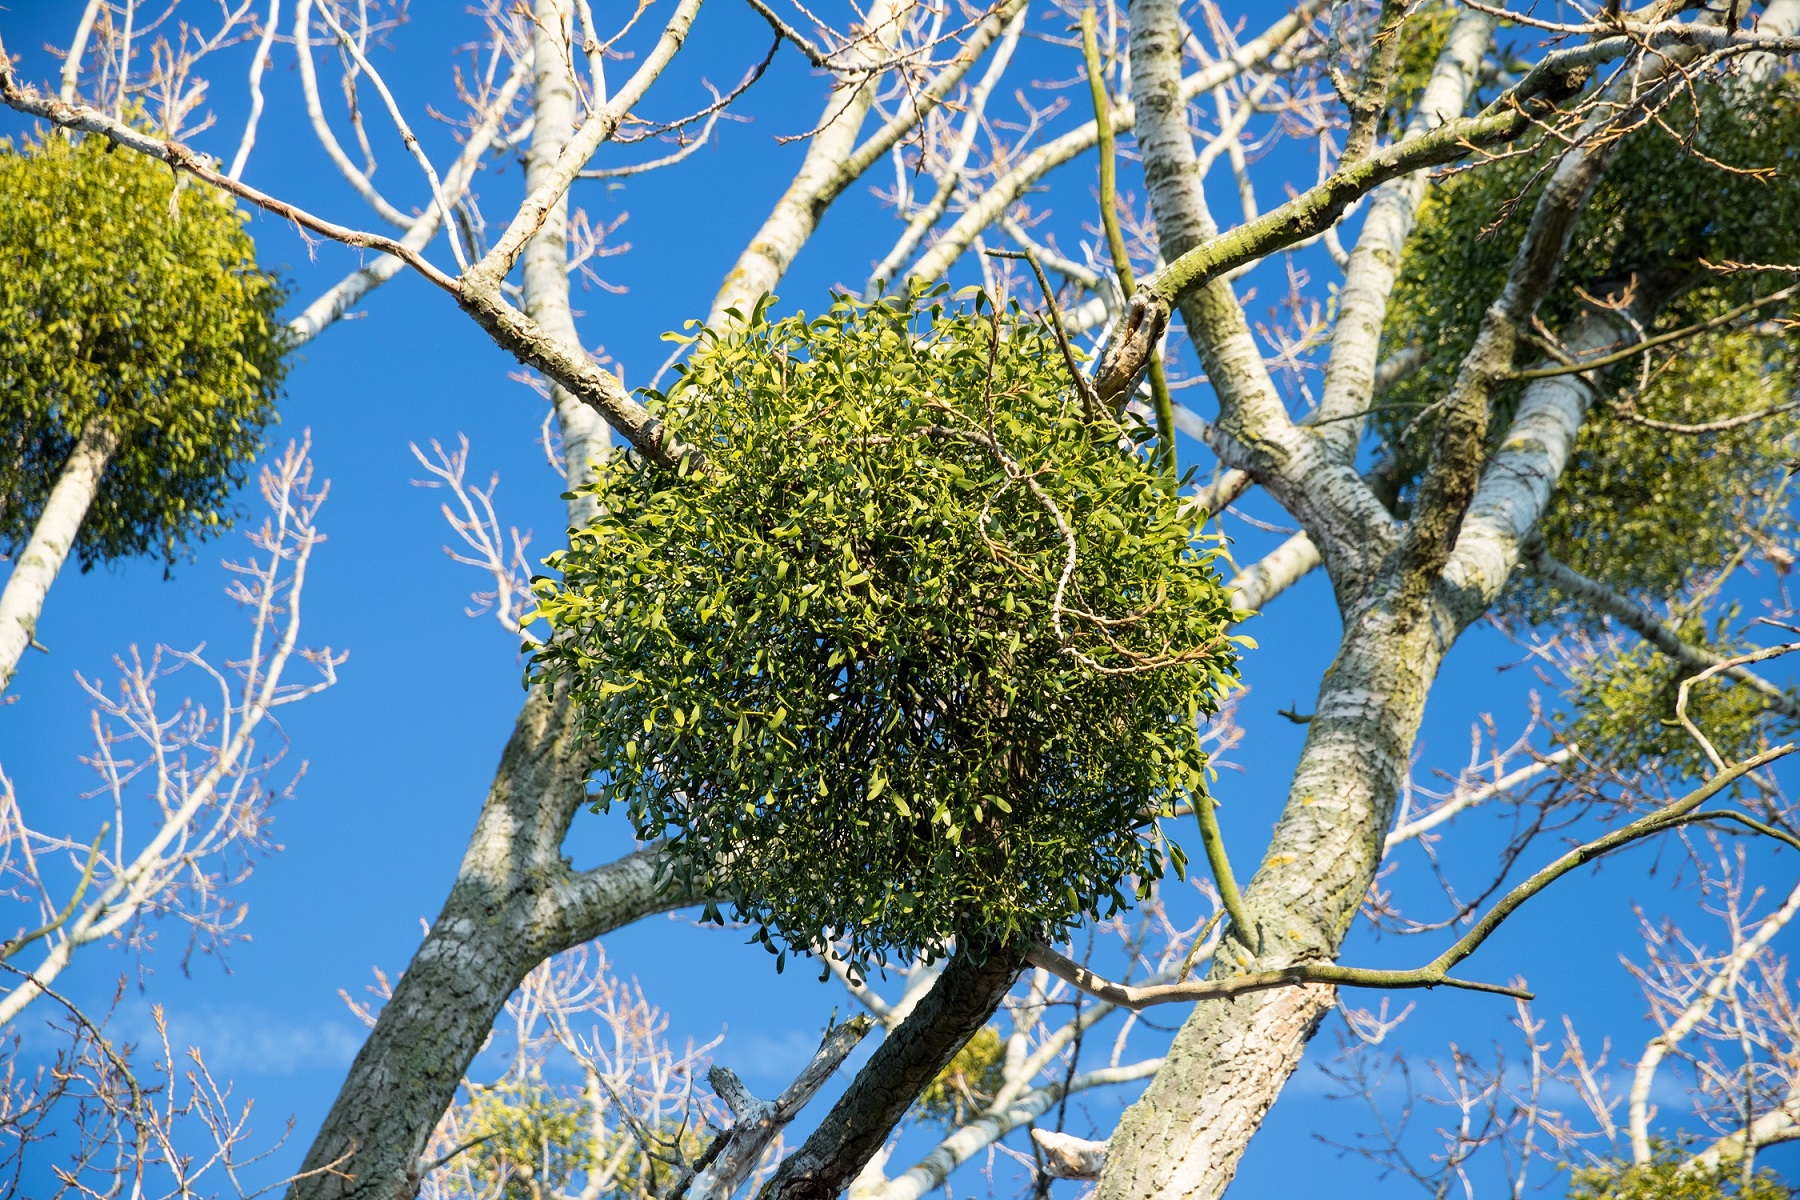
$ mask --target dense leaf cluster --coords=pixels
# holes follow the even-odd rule
[[[1711,771],[1703,750],[1676,718],[1680,683],[1696,673],[1640,642],[1634,641],[1602,647],[1602,652],[1576,660],[1564,692],[1563,740],[1580,747],[1588,759],[1624,769],[1658,766],[1673,778],[1702,778]],[[1768,747],[1769,723],[1766,700],[1755,690],[1716,676],[1690,686],[1686,714],[1727,761],[1739,761]],[[1735,610],[1710,624],[1692,615],[1669,622],[1679,637],[1690,644],[1706,647],[1723,656],[1735,656],[1749,648],[1730,637],[1729,626]]]
[[[1006,1042],[997,1028],[987,1025],[978,1030],[957,1052],[946,1067],[920,1094],[915,1106],[921,1115],[953,1130],[976,1119],[992,1102],[1004,1085]]]
[[[587,1106],[559,1095],[535,1072],[510,1075],[495,1086],[471,1090],[468,1127],[472,1175],[493,1194],[506,1200],[535,1200],[549,1189],[560,1191],[579,1175],[600,1168],[601,1157],[592,1134]]]
[[[1605,372],[1600,407],[1585,427],[1541,532],[1554,555],[1615,589],[1663,598],[1734,553],[1757,496],[1765,496],[1799,446],[1800,420],[1790,413],[1715,433],[1679,434],[1633,422],[1626,413],[1688,426],[1768,410],[1795,394],[1794,331],[1775,322],[1796,307],[1790,302]],[[1684,95],[1651,124],[1625,137],[1575,232],[1558,287],[1541,312],[1548,330],[1566,329],[1588,296],[1621,295],[1649,288],[1672,296],[1648,333],[1687,328],[1792,281],[1751,274],[1719,275],[1702,263],[1791,261],[1792,230],[1800,226],[1800,88],[1786,80],[1755,96],[1697,90],[1701,104]],[[1453,175],[1433,189],[1404,259],[1383,339],[1389,348],[1416,345],[1426,350],[1425,367],[1381,398],[1376,425],[1405,478],[1415,475],[1430,444],[1435,402],[1446,395],[1487,305],[1497,297],[1539,191],[1555,164],[1556,143]],[[1563,606],[1561,597],[1522,587],[1507,600],[1512,612],[1539,619]],[[1504,387],[1490,428],[1501,437],[1524,384]],[[1520,347],[1519,367],[1546,364],[1542,348],[1528,342]]]
[[[1777,411],[1800,391],[1792,299],[1763,307],[1598,373],[1599,395],[1538,530],[1552,554],[1578,571],[1655,608],[1687,596],[1672,620],[1685,640],[1735,654],[1728,621],[1704,612],[1721,570],[1734,566],[1750,548],[1774,544],[1795,532],[1781,493],[1800,443],[1800,414]],[[1800,86],[1786,79],[1758,89],[1738,81],[1683,96],[1654,123],[1625,136],[1576,229],[1558,286],[1541,310],[1544,331],[1568,330],[1590,297],[1665,297],[1646,334],[1704,326],[1793,281],[1759,272],[1720,273],[1707,264],[1791,261],[1792,230],[1800,225]],[[1553,142],[1452,175],[1433,188],[1406,252],[1383,337],[1389,349],[1415,345],[1425,350],[1424,368],[1380,398],[1375,424],[1406,501],[1428,449],[1437,411],[1489,305],[1499,294],[1534,204],[1562,146]],[[1574,662],[1560,717],[1563,736],[1608,765],[1704,773],[1700,748],[1673,720],[1677,685],[1687,670],[1628,638]],[[1752,752],[1770,735],[1767,705],[1754,691],[1714,679],[1693,689],[1689,713],[1728,757]],[[1502,614],[1528,624],[1595,619],[1554,588],[1522,572],[1501,602]],[[1502,438],[1525,387],[1521,380],[1500,388],[1490,429]],[[1519,347],[1519,368],[1551,364],[1541,340]],[[1692,428],[1773,413],[1703,433]]]
[[[587,1096],[569,1096],[546,1082],[540,1069],[510,1072],[492,1086],[470,1087],[463,1148],[478,1194],[496,1200],[543,1200],[544,1196],[594,1195],[606,1200],[648,1200],[663,1194],[674,1171],[665,1160],[697,1161],[707,1142],[705,1126],[693,1121],[650,1120],[635,1131],[622,1120],[597,1121],[593,1103]],[[637,1132],[646,1134],[660,1157],[647,1154]]]
[[[624,803],[642,838],[668,837],[667,882],[726,897],[767,946],[809,951],[836,937],[859,967],[1015,934],[1049,935],[1183,863],[1152,821],[1205,786],[1199,727],[1235,676],[1228,596],[1171,483],[1134,452],[1134,430],[1086,417],[1053,337],[1035,321],[919,300],[913,304],[839,301],[822,317],[771,320],[762,307],[730,332],[703,331],[687,371],[670,393],[649,398],[676,437],[699,450],[674,471],[626,454],[603,467],[593,490],[605,514],[549,563],[563,578],[540,583],[539,604],[555,631],[536,666],[568,678],[596,756],[599,806]]]
[[[258,267],[244,220],[230,199],[179,184],[169,168],[135,153],[109,153],[103,142],[54,138],[18,152],[0,144],[0,547],[13,550],[25,540],[85,424],[104,418],[121,438],[74,548],[84,566],[121,556],[151,552],[173,560],[184,542],[230,521],[229,499],[261,449],[283,374],[282,286]]]
[[[1764,1167],[1754,1171],[1746,1188],[1742,1175],[1742,1163],[1726,1159],[1711,1167],[1688,1162],[1686,1156],[1667,1146],[1659,1148],[1653,1160],[1645,1164],[1608,1163],[1576,1169],[1571,1174],[1570,1200],[1791,1200],[1793,1193],[1774,1172]]]

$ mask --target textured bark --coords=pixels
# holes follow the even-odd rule
[[[1512,143],[1568,100],[1578,98],[1597,66],[1634,55],[1642,62],[1692,62],[1700,53],[1754,44],[1785,50],[1794,39],[1748,39],[1702,21],[1665,23],[1650,33],[1601,38],[1548,53],[1480,113],[1448,122],[1421,136],[1405,139],[1359,158],[1345,160],[1317,184],[1274,209],[1222,235],[1207,239],[1172,259],[1138,286],[1108,343],[1094,380],[1102,402],[1114,402],[1136,387],[1174,309],[1214,281],[1330,230],[1358,200],[1383,184],[1421,169],[1460,160],[1474,151]],[[1147,23],[1134,12],[1133,46],[1144,29],[1146,48],[1155,49],[1159,37],[1156,0],[1141,0]],[[1645,96],[1639,93],[1622,106],[1643,115]],[[1615,119],[1619,107],[1599,118],[1623,131],[1630,122]],[[1172,70],[1178,59],[1171,59],[1156,74]],[[1664,81],[1643,77],[1638,82],[1659,85]]]
[[[1221,947],[1214,976],[1335,956],[1381,857],[1381,845],[1431,682],[1459,627],[1442,620],[1419,620],[1413,607],[1374,603],[1349,616],[1341,650],[1324,678],[1283,816],[1245,899],[1255,929]],[[1177,1035],[1164,1069],[1114,1132],[1098,1192],[1103,1197],[1216,1197],[1231,1179],[1243,1150],[1300,1058],[1305,1043],[1332,1002],[1333,989],[1305,986],[1198,1005]]]
[[[66,461],[0,595],[0,694],[9,686],[23,654],[31,646],[47,594],[73,547],[86,514],[95,499],[107,464],[118,445],[118,436],[107,422],[97,417],[87,423]]]
[[[1219,393],[1221,442],[1300,519],[1331,571],[1345,628],[1340,650],[1323,679],[1287,804],[1246,898],[1253,929],[1231,932],[1212,966],[1214,978],[1335,956],[1374,875],[1427,696],[1442,660],[1460,632],[1496,599],[1518,557],[1519,538],[1502,546],[1474,587],[1452,554],[1492,524],[1500,474],[1515,472],[1542,484],[1500,505],[1522,535],[1534,525],[1565,462],[1586,408],[1586,383],[1545,379],[1583,392],[1583,401],[1529,444],[1521,438],[1550,389],[1529,388],[1500,456],[1513,452],[1518,461],[1481,472],[1481,445],[1458,427],[1442,441],[1422,490],[1437,496],[1425,522],[1414,520],[1403,543],[1374,490],[1312,431],[1295,427],[1261,384],[1242,347],[1229,356],[1208,342],[1240,343],[1242,315],[1215,281],[1182,307],[1197,346],[1233,370],[1209,372]],[[1101,1200],[1177,1197],[1210,1200],[1221,1193],[1333,997],[1329,988],[1307,986],[1198,1005],[1175,1038],[1164,1069],[1114,1131],[1098,1190]],[[1530,314],[1556,274],[1570,230],[1610,150],[1568,154],[1537,208],[1505,291],[1489,312],[1487,353],[1477,353],[1457,388],[1469,429],[1485,430],[1486,397],[1503,349],[1510,366],[1511,334]],[[1140,131],[1159,229],[1202,239],[1210,235],[1195,180],[1179,164],[1193,152],[1178,107],[1167,103],[1164,137],[1145,141],[1155,93],[1173,94],[1173,4],[1144,0],[1133,7],[1134,88],[1138,89]],[[1183,252],[1165,243],[1165,258]]]
[[[726,310],[735,308],[746,313],[760,296],[773,290],[811,235],[828,206],[849,182],[841,177],[880,85],[881,73],[869,72],[856,86],[834,89],[798,172],[764,223],[725,278],[710,311],[707,324],[717,327],[724,323]],[[907,0],[875,0],[863,25],[873,33],[847,56],[853,64],[872,64],[893,47],[899,31],[898,14]]]
[[[575,127],[577,97],[570,61],[573,16],[571,0],[538,0],[534,6],[532,42],[533,130],[525,165],[526,189],[533,192],[548,183]],[[541,228],[527,243],[522,258],[525,313],[551,336],[574,347],[581,344],[571,308],[566,233],[570,201],[566,190],[550,205]],[[605,457],[610,448],[610,431],[598,413],[554,380],[549,385],[561,438],[567,492],[574,493],[593,479],[592,463]],[[585,527],[598,514],[593,498],[582,496],[568,501],[571,527]]]
[[[1500,593],[1521,555],[1574,448],[1576,438],[1596,396],[1594,386],[1584,375],[1572,374],[1536,380],[1527,387],[1503,442],[1486,466],[1443,577],[1454,619],[1466,625],[1479,617]],[[1595,354],[1616,346],[1628,329],[1623,322],[1589,313],[1564,340],[1564,351],[1574,357]]]
[[[376,1022],[304,1162],[305,1176],[289,1188],[290,1200],[394,1200],[417,1192],[420,1154],[509,996],[532,968],[554,953],[685,901],[654,888],[652,849],[642,850],[591,871],[573,872],[559,849],[572,817],[585,800],[584,771],[570,744],[575,732],[566,703],[534,688],[521,713],[447,901]]]
[[[780,1168],[759,1195],[759,1200],[831,1200],[844,1190],[880,1149],[917,1097],[1000,1005],[1024,961],[1021,947],[993,947],[980,957],[959,950],[934,985],[902,1023],[894,1028],[811,1136]]]
[[[1318,410],[1321,433],[1334,455],[1346,459],[1353,457],[1366,423],[1356,415],[1367,409],[1376,389],[1377,358],[1388,301],[1398,274],[1402,250],[1427,192],[1428,172],[1421,169],[1377,188],[1345,273]],[[1482,59],[1492,39],[1495,18],[1487,13],[1465,8],[1452,25],[1432,75],[1403,136],[1413,139],[1463,113]]]
[[[1186,293],[1180,310],[1220,405],[1218,420],[1206,430],[1206,441],[1228,466],[1246,471],[1298,518],[1324,552],[1324,562],[1342,589],[1366,577],[1394,538],[1394,522],[1349,464],[1330,458],[1321,440],[1292,424],[1229,281],[1215,279]],[[1162,0],[1141,0],[1131,6],[1132,91],[1137,139],[1163,258],[1171,259],[1217,238],[1217,229],[1207,209],[1186,116],[1188,91],[1180,76],[1182,32],[1174,5]]]

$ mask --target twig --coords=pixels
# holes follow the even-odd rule
[[[1795,747],[1790,743],[1758,754],[1721,771],[1696,790],[1618,830],[1574,848],[1509,891],[1464,936],[1427,965],[1411,970],[1370,969],[1310,962],[1203,981],[1135,987],[1107,980],[1039,942],[1027,949],[1027,960],[1090,994],[1137,1011],[1156,1004],[1226,998],[1279,987],[1322,985],[1394,989],[1450,987],[1532,1000],[1534,994],[1522,988],[1450,977],[1449,970],[1470,956],[1517,909],[1564,875],[1621,847],[1679,826],[1721,818],[1718,812],[1696,812],[1700,805],[1752,772],[1792,753]]]
[[[1099,176],[1099,208],[1104,233],[1123,296],[1131,296],[1137,285],[1117,215],[1116,182],[1116,154],[1110,107],[1097,40],[1095,11],[1091,5],[1081,12],[1081,33],[1086,69],[1098,136]],[[1163,469],[1172,476],[1178,473],[1172,396],[1164,373],[1160,353],[1151,350],[1148,372],[1159,442],[1158,458]]]

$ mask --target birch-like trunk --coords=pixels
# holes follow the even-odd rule
[[[572,750],[576,733],[563,700],[534,688],[520,715],[448,899],[376,1021],[304,1163],[306,1176],[290,1187],[289,1200],[391,1200],[416,1193],[424,1147],[508,998],[531,970],[551,955],[686,901],[654,887],[654,851],[648,848],[587,872],[572,872],[560,849],[570,822],[585,801],[584,760]]]
[[[1421,606],[1404,603],[1393,577],[1377,580],[1366,603],[1347,603],[1341,648],[1324,678],[1281,820],[1245,897],[1255,930],[1222,944],[1214,973],[1273,967],[1305,959],[1334,959],[1379,865],[1403,775],[1435,675],[1456,638],[1498,598],[1526,538],[1555,488],[1594,394],[1579,374],[1539,380],[1527,389],[1498,459],[1490,465],[1446,575]],[[1306,1042],[1333,1003],[1333,988],[1311,987],[1273,990],[1197,1005],[1177,1035],[1161,1071],[1112,1136],[1098,1192],[1100,1200],[1214,1200],[1231,1181],[1244,1150],[1300,1059]],[[1617,344],[1628,332],[1623,323],[1590,316],[1565,343],[1576,356]]]
[[[1380,335],[1405,246],[1427,192],[1429,170],[1420,170],[1393,180],[1376,190],[1347,267],[1321,392],[1318,426],[1334,453],[1346,459],[1353,458],[1365,425],[1363,414],[1374,396]],[[1464,8],[1451,26],[1441,55],[1403,135],[1413,139],[1462,114],[1493,35],[1496,18],[1486,12]]]
[[[1333,958],[1372,877],[1429,688],[1455,630],[1376,605],[1349,623],[1339,654],[1325,677],[1282,820],[1245,898],[1255,930],[1224,945],[1224,971],[1277,966],[1303,959]],[[1221,1194],[1235,1172],[1241,1154],[1276,1099],[1335,994],[1328,986],[1271,990],[1196,1006],[1172,1044],[1163,1069],[1113,1133],[1098,1192],[1102,1198],[1178,1197],[1208,1200]]]
[[[1564,466],[1592,395],[1578,375],[1547,379],[1527,390],[1504,446],[1523,461],[1493,465],[1475,487],[1476,461],[1433,462],[1433,473],[1461,473],[1475,495],[1466,526],[1461,511],[1445,514],[1457,553],[1421,581],[1407,547],[1417,537],[1372,510],[1366,485],[1346,477],[1347,454],[1290,423],[1246,349],[1241,308],[1217,282],[1182,304],[1183,315],[1214,383],[1233,452],[1302,520],[1325,555],[1345,622],[1341,648],[1325,675],[1283,814],[1246,897],[1251,929],[1233,929],[1214,961],[1214,976],[1335,957],[1377,869],[1408,758],[1436,672],[1459,634],[1495,601]],[[1174,1039],[1163,1069],[1113,1133],[1098,1190],[1100,1200],[1212,1200],[1221,1193],[1334,998],[1330,987],[1275,989],[1197,1006]],[[1141,0],[1132,7],[1134,90],[1147,182],[1167,257],[1211,235],[1179,94],[1179,34],[1172,2]],[[1524,320],[1554,277],[1567,236],[1608,154],[1572,151],[1560,165],[1490,322]],[[1380,241],[1362,261],[1367,313],[1344,336],[1364,341],[1349,356],[1371,361],[1392,267],[1370,259],[1410,222],[1408,189],[1394,189],[1392,209],[1376,222]],[[1572,341],[1618,340],[1622,327],[1592,317]],[[1361,379],[1340,381],[1348,391],[1362,391]],[[1483,329],[1490,342],[1506,332]]]
[[[536,0],[533,13],[532,68],[534,126],[524,168],[528,194],[546,183],[576,124],[577,95],[571,64],[572,6],[569,0]],[[527,243],[521,260],[526,314],[553,336],[573,346],[581,345],[571,309],[567,251],[568,195],[566,190],[551,207],[541,228]],[[592,464],[610,451],[610,430],[598,412],[553,381],[548,381],[561,439],[567,492],[573,493],[593,479]],[[597,513],[592,497],[578,497],[568,503],[571,527],[589,525]]]
[[[551,955],[684,901],[659,894],[653,883],[654,851],[645,849],[588,872],[572,873],[560,849],[574,814],[585,804],[587,759],[580,751],[571,708],[563,697],[534,687],[518,717],[450,896],[371,1031],[306,1159],[304,1170],[320,1172],[292,1186],[292,1200],[360,1200],[412,1195],[418,1190],[423,1149],[507,1000],[530,971]],[[526,188],[533,191],[549,177],[575,126],[577,99],[569,58],[572,8],[567,0],[537,0],[533,14],[533,136],[526,163]],[[522,261],[525,312],[555,338],[580,345],[570,305],[566,243],[567,193],[553,202],[542,226],[525,245]],[[592,463],[610,451],[609,429],[594,410],[553,382],[551,394],[561,435],[567,486],[571,493],[592,478]],[[576,497],[568,508],[571,526],[585,525],[596,514],[592,497]]]
[[[4,693],[15,674],[25,650],[33,644],[35,631],[49,590],[74,546],[84,519],[95,498],[106,467],[120,442],[116,433],[104,418],[90,418],[64,465],[0,596],[0,693]]]
[[[844,165],[849,158],[881,84],[882,73],[870,70],[857,85],[833,89],[800,168],[767,219],[726,276],[709,312],[708,325],[719,329],[726,320],[726,310],[734,308],[744,313],[765,293],[772,291],[814,232],[821,217],[843,188]],[[875,0],[863,25],[870,34],[843,55],[848,65],[878,64],[896,43],[908,0]]]

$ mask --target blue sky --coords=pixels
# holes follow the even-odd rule
[[[350,650],[338,688],[293,710],[285,730],[307,771],[294,802],[281,806],[274,836],[282,845],[241,888],[251,938],[182,975],[175,930],[121,1003],[120,1028],[147,1032],[149,1003],[166,1005],[177,1042],[192,1042],[257,1105],[260,1126],[272,1136],[291,1113],[296,1135],[267,1169],[293,1168],[362,1037],[337,991],[361,992],[373,967],[399,971],[446,892],[522,694],[516,646],[493,620],[463,615],[474,573],[447,560],[438,493],[419,489],[408,443],[469,436],[473,476],[499,471],[502,520],[533,529],[538,552],[552,550],[563,521],[558,484],[536,443],[542,402],[507,376],[518,368],[426,282],[403,275],[302,351],[291,375],[276,444],[310,430],[316,463],[333,487],[307,604],[306,641]],[[825,94],[821,80],[787,50],[706,148],[681,168],[577,193],[596,219],[630,214],[617,236],[633,248],[598,268],[628,292],[577,291],[583,337],[621,362],[627,385],[642,385],[669,349],[660,334],[704,313],[719,280],[790,177],[803,149],[774,139],[810,128]],[[29,657],[0,716],[0,759],[30,814],[91,828],[85,700],[73,676],[106,677],[111,656],[135,645],[235,647],[243,624],[222,591],[221,541],[171,571],[142,561],[62,577],[37,635],[51,653]],[[785,1084],[844,995],[801,966],[777,977],[770,957],[732,933],[651,919],[605,939],[612,963],[670,1012],[676,1037],[729,1035],[717,1056],[765,1094]],[[1608,1034],[1626,1058],[1647,1034],[1640,996],[1617,956],[1636,952],[1634,903],[1655,911],[1669,901],[1672,870],[1645,848],[1571,881],[1492,940],[1474,963],[1481,978],[1528,977],[1552,1026],[1566,1013],[1594,1043]],[[1220,784],[1226,834],[1242,875],[1252,867],[1283,798],[1302,732],[1274,712],[1309,705],[1336,644],[1337,620],[1322,576],[1304,581],[1249,630],[1261,644],[1246,660],[1245,741]],[[1234,1195],[1265,1196],[1329,1179],[1338,1196],[1390,1195],[1373,1169],[1318,1142],[1362,1128],[1360,1112],[1325,1099],[1326,1083],[1311,1064],[1298,1075],[1248,1153]],[[1481,627],[1455,651],[1432,702],[1421,744],[1425,761],[1455,768],[1466,758],[1469,721],[1491,711],[1508,733],[1519,728],[1532,680],[1513,645]],[[249,182],[335,219],[373,229],[376,221],[327,166],[304,124],[290,53],[280,53]],[[779,290],[786,306],[819,308],[834,283],[857,285],[897,229],[865,183],[840,199]],[[705,8],[690,44],[645,107],[668,116],[703,104],[700,79],[728,87],[766,46],[766,27],[746,5]],[[447,50],[472,36],[461,4],[417,2],[382,63],[411,114],[453,105]],[[1419,1056],[1508,1038],[1509,1004],[1486,996],[1420,994],[1403,1043]],[[283,223],[258,215],[251,224],[265,264],[283,270],[302,303],[358,264],[357,252],[328,243],[309,248]],[[53,75],[45,43],[65,43],[80,5],[16,0],[0,10],[0,30],[28,80]],[[197,142],[216,151],[230,148],[242,110],[242,54],[211,73],[219,127]],[[1091,158],[1064,170],[1051,222],[1070,246],[1089,217]],[[600,861],[630,844],[621,817],[582,816],[570,843],[578,866]],[[79,966],[72,991],[93,1003],[135,964],[97,947]],[[1348,958],[1373,965],[1412,964],[1427,956],[1415,941],[1355,935]],[[414,204],[424,193],[388,137],[382,182]],[[514,163],[479,184],[490,216],[504,214],[520,173]],[[1758,852],[1763,881],[1785,888],[1794,864]],[[1307,149],[1267,159],[1263,172],[1310,172]],[[441,165],[449,156],[446,132],[421,118],[419,129]],[[1783,1150],[1765,1159],[1800,1177],[1800,1151]],[[1089,1096],[1094,1121],[1104,1129],[1117,1102]],[[606,152],[609,163],[651,156],[643,146]],[[1495,846],[1478,835],[1464,854],[1473,863]],[[1126,163],[1121,186],[1136,190],[1137,168]],[[1281,514],[1251,500],[1250,511],[1277,522]],[[1278,287],[1267,270],[1251,286]]]

